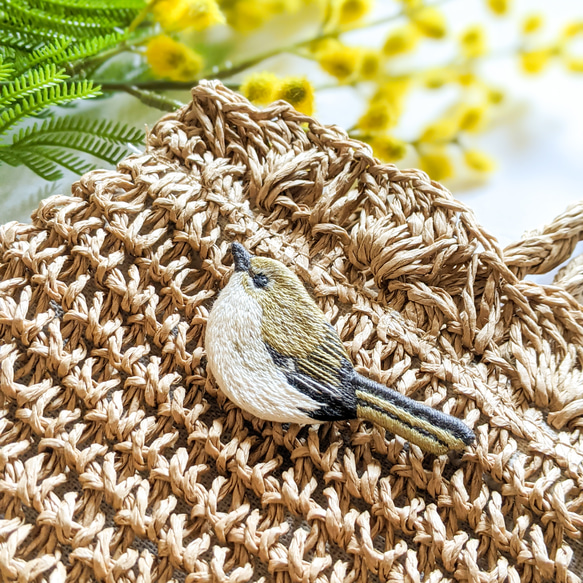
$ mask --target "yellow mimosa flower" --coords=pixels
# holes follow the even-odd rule
[[[442,119],[429,124],[425,129],[419,139],[422,142],[436,142],[451,141],[456,134],[458,129],[458,125],[454,119]]]
[[[195,80],[197,75],[201,72],[204,63],[202,57],[186,46],[165,35],[161,35],[152,39],[148,44],[146,52],[147,60],[151,67],[154,74],[161,77],[165,77],[175,81],[184,81]]]
[[[312,85],[305,77],[288,77],[280,81],[276,91],[275,98],[284,100],[291,104],[296,110],[307,115],[311,115],[314,113],[315,101],[315,93]]]
[[[338,24],[341,26],[345,26],[357,23],[365,17],[370,11],[373,4],[373,0],[341,0],[338,10]]]
[[[261,105],[265,105],[273,101],[278,87],[279,79],[273,73],[267,72],[256,72],[247,77],[241,87],[240,92],[252,102]]]
[[[356,74],[360,66],[362,54],[357,48],[347,46],[337,42],[335,45],[331,45],[318,54],[318,61],[323,70],[336,78],[341,82],[346,82]]]
[[[479,172],[487,173],[493,171],[495,167],[494,161],[485,153],[479,150],[473,149],[464,152],[464,160],[468,167]]]
[[[220,10],[216,0],[160,0],[154,4],[153,12],[155,17],[166,30],[181,30],[192,28],[196,30],[203,30],[217,24],[221,24],[225,22],[225,18]]]
[[[440,39],[444,37],[447,31],[446,21],[442,13],[434,7],[427,6],[411,13],[411,19],[423,35],[435,39]]]
[[[370,103],[368,108],[358,121],[357,126],[362,131],[371,133],[384,131],[393,125],[398,121],[398,115],[387,101],[381,100],[375,100]]]
[[[409,24],[394,29],[386,39],[382,49],[384,55],[390,57],[409,52],[415,49],[420,38],[420,34],[417,28]]]
[[[484,55],[487,49],[486,40],[486,36],[483,26],[476,25],[468,28],[463,32],[460,38],[460,41],[462,52],[467,58],[476,58]]]
[[[505,15],[508,11],[510,7],[510,0],[488,0],[487,3],[491,11],[498,15]]]
[[[537,50],[528,51],[520,53],[521,62],[521,66],[524,72],[530,74],[536,74],[542,72],[547,66],[551,56],[551,52],[547,49],[539,49]]]
[[[459,117],[458,126],[460,130],[470,132],[476,132],[480,130],[485,122],[486,112],[486,105],[472,105],[464,107],[460,112]]]
[[[369,143],[373,149],[374,154],[380,159],[385,162],[394,162],[403,158],[407,152],[407,145],[404,141],[389,135],[380,135],[372,138]]]
[[[428,152],[424,152],[419,158],[419,164],[421,169],[427,173],[432,180],[440,181],[452,177],[454,174],[454,168],[450,157],[444,149],[437,149]]]
[[[542,16],[539,14],[531,14],[525,18],[522,24],[522,30],[523,34],[531,34],[538,31],[542,26],[544,21]]]

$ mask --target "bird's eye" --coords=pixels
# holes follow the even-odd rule
[[[262,273],[257,273],[259,274],[254,274],[252,278],[254,286],[258,288],[265,288],[267,285],[269,281],[266,275]]]

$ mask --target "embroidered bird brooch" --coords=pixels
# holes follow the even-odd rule
[[[460,450],[474,441],[474,433],[460,420],[422,404],[365,377],[356,372],[338,335],[294,273],[279,261],[251,255],[240,243],[232,243],[231,250],[234,260],[234,272],[214,303],[207,324],[205,345],[210,368],[222,391],[238,406],[262,419],[280,422],[307,424],[357,418],[369,420],[431,453],[442,454],[450,450]]]

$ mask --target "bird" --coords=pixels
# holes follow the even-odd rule
[[[241,243],[233,242],[230,247],[235,269],[211,308],[205,330],[205,347],[208,365],[221,391],[239,407],[261,419],[283,423],[313,424],[358,418],[370,421],[435,455],[462,450],[473,443],[475,436],[471,429],[459,419],[423,404],[357,373],[338,334],[293,271],[275,259],[252,255]]]

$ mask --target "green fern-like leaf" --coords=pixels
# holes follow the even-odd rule
[[[80,158],[74,154],[58,148],[51,148],[39,146],[30,146],[29,148],[20,151],[22,156],[25,156],[29,153],[35,153],[53,162],[59,166],[67,169],[77,174],[83,174],[96,167],[94,164]]]
[[[48,159],[40,153],[32,151],[26,152],[24,156],[22,151],[9,148],[7,145],[0,147],[0,161],[15,167],[17,166],[24,165],[31,169],[35,174],[48,181],[54,181],[60,179],[63,175],[57,164],[53,161]]]
[[[107,0],[103,1],[71,0],[26,0],[26,3],[31,7],[55,14],[77,16],[75,15],[86,16],[105,15],[111,18],[117,18],[129,23],[146,5],[145,0],[135,0],[115,1]]]
[[[44,119],[12,133],[11,144],[0,144],[0,162],[15,166],[24,165],[43,178],[53,181],[61,177],[63,168],[81,174],[94,166],[76,153],[84,153],[114,165],[126,154],[130,145],[140,145],[143,140],[143,132],[120,123],[98,120],[84,120],[70,116],[54,117],[55,106],[72,107],[76,101],[101,95],[100,89],[85,79],[115,53],[115,49],[128,35],[127,27],[146,5],[148,0],[0,0],[0,136],[5,135],[26,118]],[[132,32],[132,43],[141,35],[151,36],[155,30]]]
[[[0,160],[1,160],[13,166],[24,164],[44,179],[53,181],[63,177],[60,168],[65,168],[77,174],[82,174],[90,170],[96,168],[94,164],[80,158],[74,154],[63,149],[29,145],[29,146],[21,148],[16,148],[0,147]]]
[[[101,120],[91,120],[66,116],[47,120],[41,124],[37,124],[21,130],[13,136],[12,145],[0,147],[0,160],[12,165],[23,164],[47,180],[56,180],[60,175],[59,166],[79,173],[83,173],[94,167],[66,150],[73,150],[91,155],[113,165],[120,161],[128,152],[127,148],[128,144],[137,145],[143,143],[143,132],[124,124]]]
[[[38,91],[39,89],[51,87],[63,81],[68,78],[63,69],[57,69],[56,65],[52,64],[47,64],[43,67],[38,69],[33,69],[21,75],[15,79],[9,84],[2,87],[0,94],[0,106],[5,107],[14,102]]]
[[[45,62],[49,61],[55,64],[59,64],[67,59],[67,49],[71,44],[72,40],[62,37],[56,37],[53,41],[38,48],[29,53],[17,53],[15,59],[15,73],[20,74]]]
[[[100,93],[99,88],[94,87],[92,81],[82,81],[80,82],[62,83],[54,86],[41,88],[34,93],[21,99],[11,107],[3,110],[0,114],[0,135],[4,133],[22,119],[53,105],[63,104],[78,99],[84,99],[92,97]]]
[[[40,125],[36,124],[21,130],[13,136],[13,145],[23,145],[31,143],[37,143],[46,139],[56,140],[61,139],[66,140],[77,134],[98,138],[112,144],[126,145],[124,144],[142,145],[144,136],[143,131],[118,122],[103,120],[94,120],[67,116],[47,120]],[[63,136],[61,138],[55,136]]]
[[[65,117],[45,121],[40,127],[36,124],[14,135],[12,145],[15,150],[36,146],[45,146],[71,149],[92,155],[114,165],[126,155],[128,144],[139,145],[143,142],[143,131],[122,124],[107,121],[80,119],[72,117]]]
[[[3,0],[0,6],[5,5],[5,11],[2,18],[6,23],[16,27],[22,26],[26,32],[33,30],[37,31],[48,30],[61,35],[76,39],[108,34],[128,25],[128,18],[124,18],[120,15],[109,16],[102,12],[96,17],[85,15],[81,17],[76,17],[66,13],[60,15],[53,12],[44,11],[30,6],[23,0]]]
[[[54,111],[49,108],[45,108],[47,109],[42,110],[31,115],[30,117],[41,120],[45,120],[50,119],[54,117]],[[61,106],[65,108],[65,105]]]
[[[0,42],[4,47],[8,47],[18,51],[29,52],[39,46],[42,41],[50,42],[55,39],[55,34],[49,30],[36,30],[32,27],[27,25],[21,24],[14,25],[5,19],[5,15],[0,14]]]
[[[73,140],[72,139],[68,147],[71,147],[78,151],[81,151],[94,156],[112,165],[117,164],[128,152],[126,147],[110,144],[112,143],[105,142],[96,137],[85,139],[79,137]]]
[[[117,46],[124,39],[124,34],[120,33],[113,33],[80,41],[70,45],[58,58],[55,62],[62,63],[70,63],[72,71],[79,67],[74,64],[77,62],[100,53],[110,48]]]
[[[52,42],[42,45],[37,49],[31,52],[17,52],[15,58],[15,73],[19,74],[40,64],[49,61],[55,64],[65,65],[68,73],[73,74],[84,66],[83,61],[100,53],[116,46],[124,39],[124,33],[115,33],[77,41],[64,37],[56,37]],[[0,30],[0,43],[2,42]]]
[[[26,27],[15,26],[6,21],[5,17],[0,16],[0,44],[6,47],[10,47],[13,49],[23,51],[29,51],[34,49],[34,47],[38,45],[38,34],[30,30],[26,30]]]
[[[17,50],[5,45],[1,44],[0,40],[0,59],[4,62],[13,62],[18,52]]]
[[[3,58],[0,58],[0,82],[3,82],[10,78],[14,72],[14,68],[10,62],[5,62]]]
[[[141,10],[146,6],[147,0],[30,0],[28,2],[46,10],[48,6],[55,7],[60,7],[68,9],[72,9],[90,11],[115,10],[130,10],[134,12]]]

